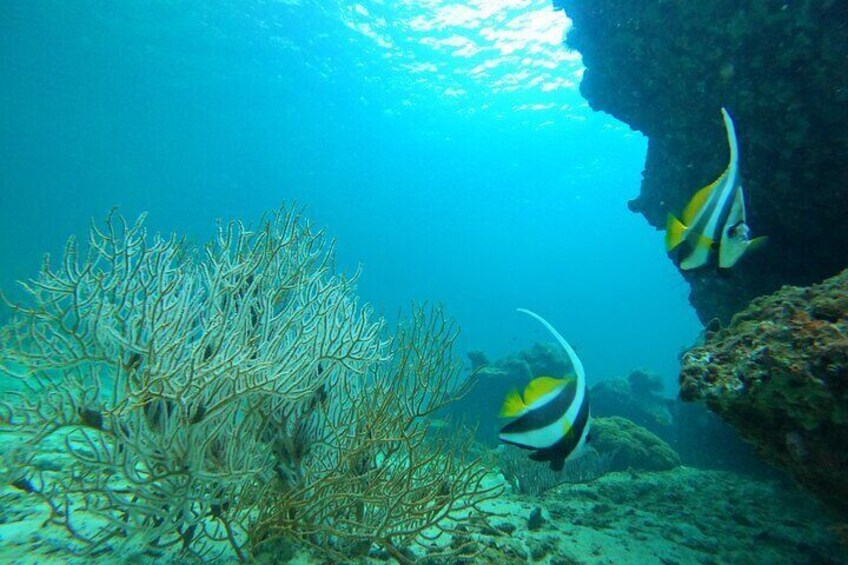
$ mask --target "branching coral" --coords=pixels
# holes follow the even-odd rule
[[[276,537],[293,538],[319,549],[331,559],[349,558],[365,552],[374,542],[402,562],[414,560],[408,548],[453,531],[453,525],[477,511],[480,502],[497,494],[497,489],[483,487],[484,466],[466,457],[467,445],[428,440],[429,415],[464,394],[462,362],[450,354],[456,333],[437,308],[429,314],[419,309],[409,324],[401,328],[392,343],[390,360],[374,367],[367,373],[345,381],[339,401],[324,415],[334,433],[322,441],[305,467],[305,476],[291,489],[276,489],[257,523],[250,538],[260,543]],[[465,553],[462,541],[451,546],[449,553]]]
[[[220,225],[216,239],[199,251],[174,238],[149,237],[141,219],[132,224],[112,214],[102,227],[92,226],[86,254],[70,239],[60,267],[54,270],[47,259],[39,277],[24,285],[31,299],[27,305],[13,305],[14,320],[2,330],[2,371],[18,378],[22,389],[3,402],[4,427],[21,441],[4,455],[5,476],[45,500],[51,510],[50,521],[64,526],[78,542],[78,552],[107,550],[129,542],[153,552],[177,549],[196,556],[225,551],[245,561],[260,543],[281,537],[341,553],[355,540],[362,546],[408,543],[446,518],[471,509],[487,496],[478,467],[424,442],[424,416],[461,392],[451,350],[453,335],[437,309],[430,317],[420,311],[392,344],[382,339],[382,321],[373,321],[369,308],[357,306],[352,279],[332,274],[332,250],[299,214],[282,209],[253,231],[238,222]],[[58,443],[71,463],[47,471],[35,463],[34,455]]]

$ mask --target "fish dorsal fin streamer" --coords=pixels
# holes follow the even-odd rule
[[[698,191],[692,198],[684,210],[683,215],[683,222],[687,227],[691,226],[700,211],[703,210],[715,188],[725,182],[733,182],[738,166],[738,146],[734,124],[729,114],[725,108],[721,108],[722,115],[726,131],[726,135],[729,148],[729,155],[728,164],[724,172],[713,182]]]
[[[518,391],[514,389],[507,394],[500,412],[500,417],[515,417],[519,416],[525,412],[527,408]]]
[[[526,314],[538,320],[556,339],[565,351],[574,369],[577,379],[577,388],[579,390],[585,387],[585,373],[583,365],[579,358],[571,346],[553,326],[543,318],[537,314],[527,309],[519,308],[518,311]]]
[[[725,182],[736,183],[736,179],[738,172],[738,143],[734,123],[726,109],[722,107],[721,111],[725,127],[729,153],[727,166],[724,172],[716,182],[726,179],[728,180]]]
[[[524,391],[524,402],[526,406],[531,406],[541,398],[561,387],[567,381],[544,376],[532,380],[526,387]]]
[[[734,123],[727,110],[722,106],[721,111],[724,122],[729,149],[729,162],[728,169],[734,168],[737,166],[738,158],[738,145]]]

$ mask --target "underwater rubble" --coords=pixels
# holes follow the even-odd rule
[[[744,438],[755,444],[764,458],[784,470],[831,506],[848,515],[848,420],[848,270],[810,288],[785,287],[775,294],[755,299],[748,308],[734,317],[730,326],[709,334],[704,345],[690,350],[684,357],[680,378],[681,396],[684,400],[704,399],[709,407],[737,429]]]
[[[848,204],[845,194],[848,176],[848,67],[846,63],[848,2],[841,0],[798,2],[749,1],[669,2],[654,0],[553,0],[554,7],[564,9],[573,22],[566,44],[580,52],[586,69],[579,89],[594,109],[609,113],[650,138],[640,196],[629,203],[632,210],[643,215],[652,226],[664,230],[667,213],[680,211],[696,190],[714,180],[727,164],[727,151],[719,108],[728,107],[738,126],[741,173],[747,201],[748,222],[755,236],[768,235],[770,244],[740,261],[729,279],[707,270],[684,273],[691,287],[690,299],[703,323],[717,317],[725,323],[754,297],[773,292],[784,284],[809,285],[845,269],[848,226],[844,219]]]

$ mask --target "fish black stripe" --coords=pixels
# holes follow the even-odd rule
[[[501,429],[501,433],[523,433],[542,428],[554,423],[566,412],[573,402],[576,395],[576,379],[571,379],[563,388],[557,396],[539,408],[529,410],[528,412],[508,424]]]
[[[584,401],[581,406],[574,423],[568,432],[563,437],[550,447],[538,450],[530,456],[532,460],[541,461],[549,461],[551,469],[558,471],[562,469],[566,458],[576,449],[578,445],[589,420],[589,402],[588,393],[584,396]]]
[[[719,211],[718,220],[715,227],[715,231],[711,233],[706,232],[707,225],[712,213],[705,214],[694,225],[689,227],[689,232],[685,240],[687,245],[688,253],[683,254],[681,259],[686,257],[690,254],[695,252],[699,238],[703,235],[713,240],[714,248],[718,246],[723,232],[727,229],[726,225],[729,217],[736,191],[739,190],[738,179],[736,183],[730,187],[728,197],[723,206]],[[720,190],[721,186],[716,187],[715,200],[717,202],[713,205],[712,198],[707,207],[714,209],[720,196]]]

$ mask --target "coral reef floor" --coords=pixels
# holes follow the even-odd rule
[[[507,492],[488,504],[490,527],[471,533],[479,553],[472,561],[481,563],[618,564],[713,564],[758,563],[809,564],[848,563],[847,551],[837,538],[845,530],[835,517],[823,511],[814,498],[789,483],[759,480],[727,472],[678,467],[672,471],[638,473],[628,472],[611,473],[589,484],[563,485],[539,497],[521,496]],[[52,526],[41,526],[47,513],[26,494],[9,486],[0,490],[0,563],[9,565],[96,563],[183,563],[187,561],[179,556],[153,558],[140,553],[105,554],[95,557],[75,557],[68,552],[66,532]],[[279,554],[272,562],[320,563],[301,551],[281,560]],[[364,561],[374,563],[390,561],[388,556],[373,554]],[[501,475],[492,475],[491,481],[502,481]],[[424,562],[437,562],[424,557]]]
[[[493,521],[497,529],[514,530],[509,540],[495,540],[494,545],[513,558],[498,562],[543,562],[555,564],[632,564],[817,563],[848,563],[845,548],[840,548],[835,536],[838,526],[822,512],[811,496],[791,485],[772,481],[765,482],[726,472],[679,467],[671,471],[644,473],[612,473],[590,484],[562,486],[539,499],[506,497],[498,504],[511,518]],[[526,518],[536,506],[542,509],[542,516],[547,518],[536,531],[528,531]]]

